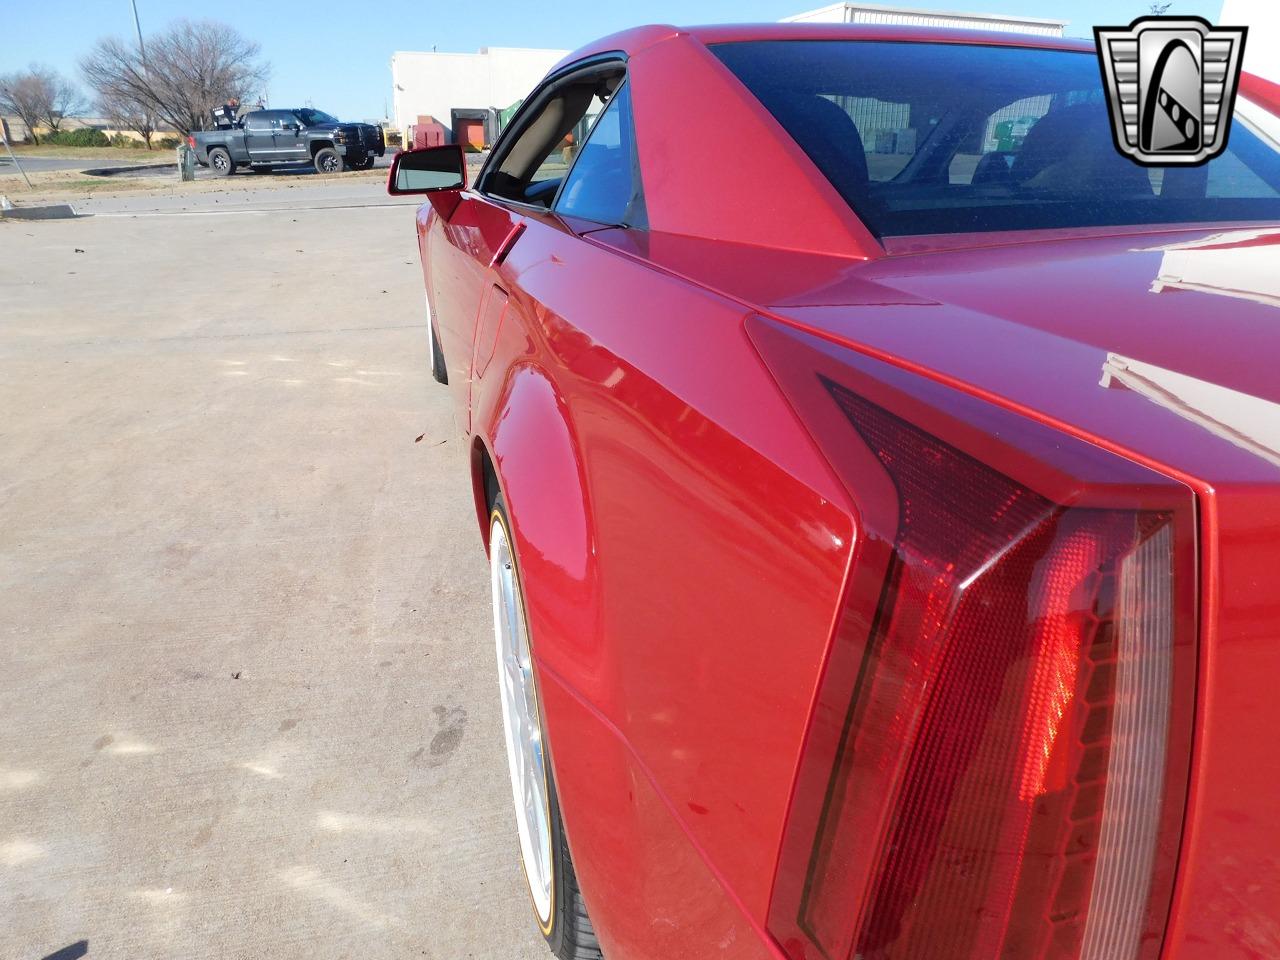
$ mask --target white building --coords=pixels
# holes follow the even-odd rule
[[[486,47],[475,53],[395,52],[391,59],[393,90],[393,116],[395,127],[403,131],[421,116],[432,116],[451,131],[455,140],[474,144],[489,143],[496,132],[496,114],[527,95],[554,65],[570,51],[523,48]]]
[[[1280,84],[1280,3],[1275,0],[1224,0],[1221,13],[1216,23],[1223,26],[1249,26],[1244,52],[1243,70]]]
[[[1002,31],[1049,36],[1062,36],[1068,21],[993,14],[930,10],[852,2],[842,2],[784,18],[781,22],[885,24]]]

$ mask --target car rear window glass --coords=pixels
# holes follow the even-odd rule
[[[1144,168],[1118,153],[1114,145],[1097,59],[1093,53],[984,45],[841,40],[791,40],[722,43],[711,49],[789,133],[875,234],[882,236],[1135,224],[1273,220],[1280,218],[1280,147],[1272,135],[1243,117],[1239,100],[1226,153],[1200,167]]]

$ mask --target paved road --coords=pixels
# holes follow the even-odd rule
[[[77,158],[73,159],[67,158],[19,155],[17,159],[22,169],[29,174],[48,171],[81,169],[94,165],[95,162]],[[4,151],[0,148],[0,177],[21,177],[21,172]]]
[[[442,389],[429,380],[411,206],[275,207],[284,191],[252,191],[235,210],[124,211],[72,221],[0,224],[0,435],[0,651],[0,957],[37,958],[86,940],[89,958],[545,958],[523,891],[501,739],[483,560],[460,445]]]
[[[71,158],[18,155],[18,161],[27,173],[62,170],[81,170],[95,168],[131,166],[149,166],[153,164],[161,164],[173,159],[173,151],[158,152],[154,161],[141,161],[113,158],[109,150],[104,149],[101,156]],[[272,174],[251,174],[247,171],[241,171],[235,176],[294,175],[314,174],[314,168],[309,164],[291,164],[272,169]],[[20,177],[20,171],[9,159],[7,154],[0,150],[0,177]],[[171,176],[167,169],[163,171],[140,171],[116,176],[143,176],[148,177]],[[387,169],[391,163],[391,154],[376,159],[375,169]],[[212,178],[212,173],[206,168],[197,167],[197,175],[199,179]]]
[[[381,206],[417,209],[422,198],[388,196],[382,179],[363,177],[340,177],[282,183],[273,188],[240,189],[241,183],[237,178],[225,189],[159,194],[122,194],[71,199],[77,213],[104,216],[150,217],[154,216],[216,214],[264,215],[272,212]],[[412,223],[405,230],[411,235]]]

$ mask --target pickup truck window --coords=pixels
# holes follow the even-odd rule
[[[721,43],[712,51],[756,96],[876,235],[887,236],[1122,225],[1273,220],[1280,216],[1280,146],[1250,121],[1247,102],[1239,101],[1226,152],[1203,166],[1146,170],[1116,151],[1094,53],[947,43],[799,40]]]
[[[305,126],[311,126],[323,124],[337,123],[341,122],[334,117],[322,111],[309,108],[302,108],[297,111],[297,116]]]

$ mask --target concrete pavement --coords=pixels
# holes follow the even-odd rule
[[[429,379],[412,205],[359,206],[391,199],[366,183],[325,195],[247,190],[232,211],[213,204],[167,212],[142,196],[101,205],[95,218],[45,223],[0,222],[0,636],[0,957],[39,958],[68,947],[96,958],[538,958],[547,955],[526,904],[502,746],[485,575],[465,469],[444,391]]]
[[[204,189],[174,192],[101,194],[70,200],[78,213],[118,217],[145,217],[160,214],[204,214],[296,212],[327,208],[363,208],[396,206],[407,211],[410,252],[416,256],[416,246],[413,242],[413,211],[420,205],[417,197],[389,197],[383,179],[358,176],[279,182],[267,188],[246,184],[238,175],[228,183],[221,180],[199,186]]]

